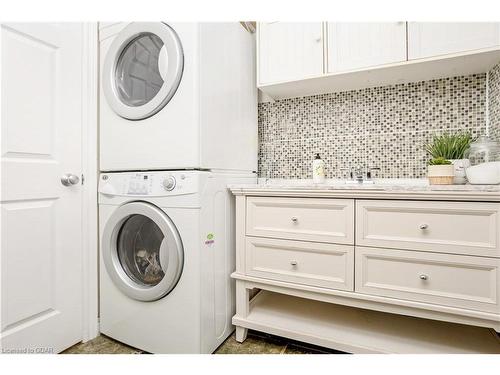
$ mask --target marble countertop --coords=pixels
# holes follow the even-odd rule
[[[315,184],[309,179],[260,179],[254,184],[237,184],[229,185],[230,190],[236,195],[242,195],[260,193],[264,194],[281,195],[331,195],[369,197],[378,197],[383,196],[387,198],[400,197],[407,199],[418,198],[426,199],[435,197],[441,199],[447,198],[459,200],[487,200],[500,201],[500,185],[429,185],[428,179],[375,179],[373,184],[364,184],[348,182],[344,180],[329,180],[321,184]]]

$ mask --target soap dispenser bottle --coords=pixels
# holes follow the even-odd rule
[[[316,184],[325,182],[325,165],[319,154],[320,153],[317,153],[313,161],[312,168],[313,166],[313,183],[317,183]]]

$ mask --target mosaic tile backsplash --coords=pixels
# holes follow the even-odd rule
[[[489,90],[489,105],[490,133],[492,137],[498,141],[500,141],[500,62],[489,73],[489,78],[488,82]]]
[[[374,177],[397,178],[420,178],[426,176],[428,158],[423,147],[431,139],[433,134],[458,130],[470,130],[475,136],[485,132],[486,73],[467,76],[405,84],[281,100],[271,103],[260,103],[258,108],[259,138],[259,176],[273,178],[311,178],[311,164],[315,153],[319,153],[325,162],[327,178],[346,178],[351,168],[357,165],[381,168]],[[500,72],[499,67],[495,76],[498,83]]]

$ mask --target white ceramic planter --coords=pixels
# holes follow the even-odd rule
[[[469,159],[451,159],[450,161],[454,167],[454,176],[453,183],[456,184],[464,184],[467,182],[466,175],[466,170],[469,166],[470,168],[470,163]]]
[[[446,165],[428,165],[428,173],[429,183],[432,185],[446,185],[453,184],[455,173],[455,168],[453,164]]]

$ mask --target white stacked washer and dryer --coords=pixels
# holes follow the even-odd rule
[[[235,263],[234,202],[226,185],[233,183],[251,183],[256,181],[257,157],[257,94],[255,84],[254,36],[238,23],[114,23],[100,25],[100,157],[99,208],[100,232],[100,332],[130,345],[152,353],[212,353],[232,332],[231,318],[234,314],[234,285],[230,278]]]

